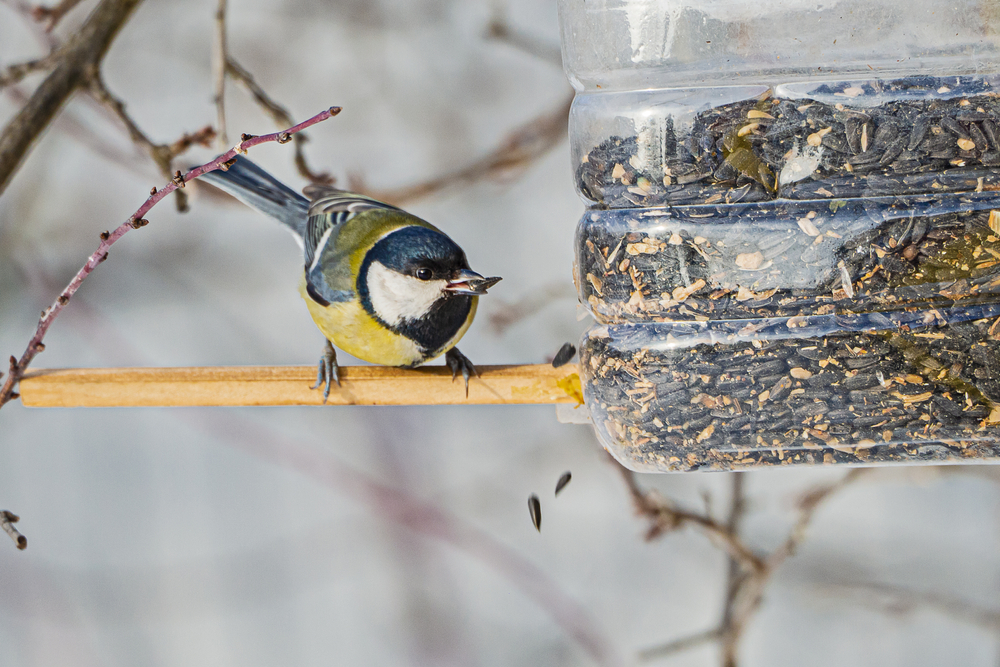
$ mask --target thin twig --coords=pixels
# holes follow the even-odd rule
[[[178,171],[170,181],[160,190],[153,188],[148,198],[130,218],[113,231],[102,233],[99,246],[50,307],[43,311],[33,336],[20,359],[11,356],[9,373],[0,392],[0,407],[17,396],[15,387],[36,355],[44,349],[43,338],[52,323],[90,273],[107,258],[110,247],[129,231],[144,226],[149,222],[142,217],[169,193],[208,172],[228,167],[227,163],[238,154],[243,154],[250,148],[268,142],[288,143],[296,133],[340,113],[340,107],[332,107],[309,119],[280,132],[259,136],[243,135],[240,142],[232,149],[205,164],[195,168],[183,175]]]
[[[215,83],[215,102],[217,114],[217,122],[218,142],[221,147],[228,146],[225,104],[225,90],[228,56],[228,51],[226,25],[227,0],[218,0],[217,10],[215,16],[216,34],[213,57],[213,71]],[[290,121],[282,124],[287,125],[291,124]]]
[[[50,33],[62,18],[83,0],[61,0],[58,4],[52,7],[47,7],[39,5],[32,8],[32,17],[39,22],[45,22],[45,30]]]
[[[798,503],[798,516],[785,541],[770,554],[763,558],[754,554],[739,535],[740,522],[745,509],[743,481],[738,475],[733,479],[732,504],[726,524],[720,524],[709,515],[680,510],[653,491],[646,491],[639,486],[634,473],[621,468],[628,489],[639,513],[647,517],[651,523],[646,539],[651,539],[689,524],[702,531],[731,557],[724,613],[720,627],[643,651],[643,659],[665,656],[715,638],[721,642],[722,667],[736,667],[740,640],[749,622],[761,604],[766,586],[775,572],[785,560],[794,554],[819,506],[836,492],[857,479],[865,472],[861,469],[851,470],[838,481],[809,491]]]
[[[24,550],[27,546],[27,538],[18,531],[13,525],[19,521],[20,517],[7,510],[0,510],[0,526],[11,538],[15,543],[19,550]]]
[[[257,83],[251,74],[229,55],[226,61],[226,72],[245,87],[258,104],[280,126],[291,124],[291,119],[287,110],[271,98]],[[295,136],[295,164],[300,174],[312,183],[328,184],[333,183],[333,179],[327,172],[313,172],[309,167],[306,161],[303,149],[304,143],[309,140],[305,134]]]
[[[806,493],[800,500],[798,504],[798,516],[796,521],[783,544],[776,549],[767,559],[768,568],[774,569],[781,565],[786,559],[794,554],[816,512],[820,505],[832,495],[857,480],[866,473],[867,469],[855,468],[850,470],[837,481],[814,489]]]
[[[765,566],[765,562],[750,550],[740,538],[710,516],[676,508],[667,500],[654,491],[643,490],[638,483],[634,472],[619,466],[638,513],[647,517],[651,524],[646,535],[646,540],[652,540],[664,534],[684,527],[689,524],[698,528],[736,560],[744,568],[751,571],[761,571]]]
[[[0,2],[10,7],[21,15],[25,20],[29,21],[36,38],[51,52],[58,46],[58,41],[54,35],[38,25],[34,18],[34,11],[36,6],[24,0],[0,0]]]
[[[14,64],[9,66],[0,73],[0,89],[18,83],[30,74],[51,69],[57,59],[57,54],[53,53],[41,58]]]
[[[148,153],[164,177],[168,179],[172,178],[174,171],[173,161],[180,154],[196,143],[209,146],[216,133],[210,126],[192,134],[186,134],[172,144],[156,144],[142,131],[126,111],[124,102],[112,94],[105,85],[99,71],[94,70],[89,76],[90,85],[88,90],[94,99],[111,111],[122,123],[127,130],[132,141]],[[177,209],[182,212],[187,211],[187,195],[181,190],[176,190]]]
[[[730,508],[725,528],[735,535],[740,535],[742,520],[746,506],[746,501],[744,488],[745,472],[736,471],[730,474],[731,489]],[[721,623],[723,629],[730,627],[732,619],[733,605],[745,575],[739,563],[729,556],[726,587],[726,596]]]
[[[832,594],[847,593],[856,598],[866,608],[878,607],[887,614],[903,614],[912,612],[919,608],[927,608],[962,622],[992,631],[1000,631],[1000,610],[981,606],[971,601],[950,594],[927,591],[917,591],[880,582],[835,582],[824,586],[824,598]]]
[[[462,169],[421,183],[393,190],[375,191],[368,189],[360,179],[350,185],[350,190],[363,191],[380,200],[391,204],[400,205],[430,196],[446,189],[501,177],[527,167],[544,155],[566,138],[569,109],[573,98],[571,93],[557,108],[541,115],[509,134],[494,151]]]
[[[864,469],[853,469],[836,482],[815,488],[803,496],[798,503],[798,517],[784,542],[765,559],[765,565],[761,570],[750,573],[745,577],[733,595],[728,625],[723,628],[722,647],[722,667],[736,667],[739,643],[749,622],[758,609],[763,599],[765,589],[775,571],[794,553],[804,537],[807,529],[820,505],[832,495],[857,479],[864,473]]]
[[[714,628],[680,638],[664,644],[638,652],[639,661],[648,661],[668,657],[677,653],[692,649],[702,645],[719,639],[722,634],[722,628]]]
[[[0,195],[2,193],[32,146],[63,107],[68,99],[80,88],[89,85],[88,74],[100,63],[115,37],[142,0],[101,0],[78,31],[60,49],[52,70],[33,93],[28,101],[7,124],[0,135]]]
[[[486,38],[506,43],[517,49],[551,64],[562,67],[562,55],[559,45],[544,41],[511,27],[504,17],[500,14],[495,14],[486,28]]]

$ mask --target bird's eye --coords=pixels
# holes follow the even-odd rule
[[[420,268],[416,270],[415,275],[418,279],[426,281],[431,279],[433,275],[432,271],[427,268]]]

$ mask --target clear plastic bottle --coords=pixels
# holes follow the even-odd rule
[[[986,0],[833,2],[712,0],[688,3],[663,0],[560,1],[564,65],[578,92],[569,121],[577,189],[590,206],[578,226],[576,279],[581,298],[600,323],[582,342],[583,391],[603,444],[625,465],[640,470],[726,469],[793,463],[870,463],[1000,460],[1000,162],[1000,4]]]

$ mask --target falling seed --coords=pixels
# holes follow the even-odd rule
[[[557,482],[555,489],[555,495],[557,496],[568,484],[572,480],[572,475],[570,471],[567,471],[562,474]]]
[[[536,530],[540,532],[541,522],[541,515],[540,500],[536,494],[530,494],[528,501],[529,512],[532,523],[536,529]]]
[[[561,347],[553,359],[551,363],[554,368],[558,368],[568,363],[573,358],[577,351],[574,345],[570,342],[566,342]]]

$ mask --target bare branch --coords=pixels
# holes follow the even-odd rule
[[[163,176],[168,179],[172,178],[174,170],[173,160],[195,143],[208,146],[216,135],[212,127],[207,127],[193,134],[185,134],[177,141],[169,145],[154,143],[138,126],[126,111],[124,103],[108,90],[99,72],[94,70],[88,76],[90,84],[88,90],[95,99],[109,110],[123,123],[133,142],[147,152],[156,164]],[[187,195],[181,190],[176,190],[177,209],[182,212],[187,211]]]
[[[486,38],[503,42],[521,51],[558,67],[562,67],[562,55],[559,45],[543,41],[526,33],[512,28],[503,16],[496,13],[487,27]]]
[[[643,651],[640,657],[647,659],[666,656],[717,638],[721,643],[723,667],[736,667],[739,646],[744,630],[762,602],[765,589],[773,574],[787,558],[794,554],[819,506],[837,492],[860,477],[866,471],[859,469],[852,470],[836,482],[811,490],[799,501],[797,519],[784,542],[764,559],[754,554],[740,536],[740,523],[746,508],[742,473],[733,473],[731,506],[726,523],[721,525],[709,515],[680,510],[653,491],[645,491],[639,487],[635,474],[622,468],[622,474],[638,511],[652,522],[646,538],[651,539],[689,524],[702,531],[730,556],[730,562],[723,617],[720,627]]]
[[[256,82],[251,74],[231,57],[226,60],[226,72],[244,86],[258,104],[279,126],[290,125],[291,119],[287,110],[268,96],[265,92]],[[300,174],[312,183],[328,184],[333,183],[333,179],[329,174],[321,172],[313,172],[309,167],[304,156],[303,145],[307,140],[306,135],[295,135],[295,164]]]
[[[743,517],[746,507],[746,501],[744,487],[745,473],[737,471],[730,474],[731,489],[730,508],[725,528],[735,535],[739,535]],[[732,619],[733,604],[743,580],[743,573],[739,563],[730,556],[727,574],[726,597],[721,625],[722,628],[728,628]]]
[[[183,175],[178,171],[166,186],[159,190],[153,188],[148,198],[131,217],[112,232],[105,232],[100,235],[101,241],[97,249],[50,307],[43,311],[33,336],[20,359],[10,357],[10,371],[0,392],[0,407],[17,396],[14,389],[36,355],[44,349],[43,338],[54,320],[93,270],[107,258],[110,247],[129,231],[144,226],[149,222],[142,217],[169,193],[208,172],[228,167],[228,162],[238,154],[245,153],[249,148],[268,142],[288,143],[296,133],[340,113],[340,107],[331,108],[283,131],[261,136],[243,135],[240,142],[232,149],[205,164],[195,168]]]
[[[87,74],[99,64],[113,40],[142,0],[101,0],[82,26],[59,51],[54,68],[34,92],[29,100],[10,121],[0,134],[0,195],[4,191],[11,178],[34,143],[76,90],[88,84]]]
[[[55,50],[58,45],[58,40],[50,33],[37,24],[34,18],[34,11],[36,6],[24,0],[0,0],[4,4],[10,7],[21,15],[25,20],[30,22],[31,27],[35,28],[34,32],[37,39],[51,51]]]
[[[215,49],[213,55],[213,71],[215,82],[215,96],[214,101],[216,106],[217,114],[218,141],[220,146],[228,146],[225,104],[225,89],[228,55],[226,24],[227,0],[219,0],[215,17],[216,29]],[[290,121],[282,124],[290,125]]]
[[[56,61],[56,54],[54,53],[44,57],[8,66],[7,68],[0,73],[0,88],[16,84],[30,74],[37,72],[49,70]]]
[[[860,478],[868,470],[860,468],[856,468],[849,471],[840,479],[833,483],[815,488],[803,496],[798,503],[798,517],[785,542],[768,557],[768,568],[774,569],[781,565],[784,560],[793,555],[798,545],[802,540],[809,525],[818,507],[832,495]]]
[[[646,661],[668,657],[678,653],[698,647],[706,643],[718,640],[722,635],[722,628],[714,628],[677,639],[659,646],[643,650],[638,655],[639,660]]]
[[[647,540],[655,539],[661,535],[684,527],[689,524],[694,526],[704,533],[738,562],[746,570],[760,572],[765,568],[765,562],[751,551],[740,538],[726,527],[709,516],[676,508],[667,500],[654,491],[644,491],[638,484],[635,473],[619,466],[638,513],[647,517],[651,524],[646,536]]]
[[[27,538],[19,532],[13,525],[19,521],[20,517],[7,510],[0,510],[0,526],[11,538],[15,543],[19,550],[24,550],[27,546]]]
[[[803,496],[798,503],[798,517],[785,541],[765,559],[765,565],[761,570],[748,574],[738,585],[729,604],[728,624],[723,627],[722,650],[722,666],[727,667],[735,667],[737,663],[737,653],[744,630],[762,602],[765,588],[774,573],[788,557],[792,556],[805,535],[806,530],[820,505],[838,491],[859,478],[865,471],[861,469],[853,469],[836,482],[813,489]]]
[[[568,113],[573,97],[571,93],[555,110],[544,113],[508,135],[494,151],[464,168],[437,178],[400,189],[375,191],[365,188],[362,182],[350,185],[352,190],[363,191],[376,198],[391,204],[400,205],[430,196],[446,189],[500,177],[525,168],[547,153],[567,136]]]
[[[51,32],[62,18],[80,3],[82,0],[61,0],[58,4],[52,7],[38,6],[33,7],[31,12],[34,19],[39,22],[44,22],[46,31]]]
[[[930,609],[965,623],[996,632],[1000,630],[1000,610],[983,607],[968,600],[947,594],[925,591],[916,591],[880,582],[846,583],[836,582],[823,587],[829,592],[844,592],[854,597],[867,608],[878,607],[888,614],[905,614],[920,608]]]

